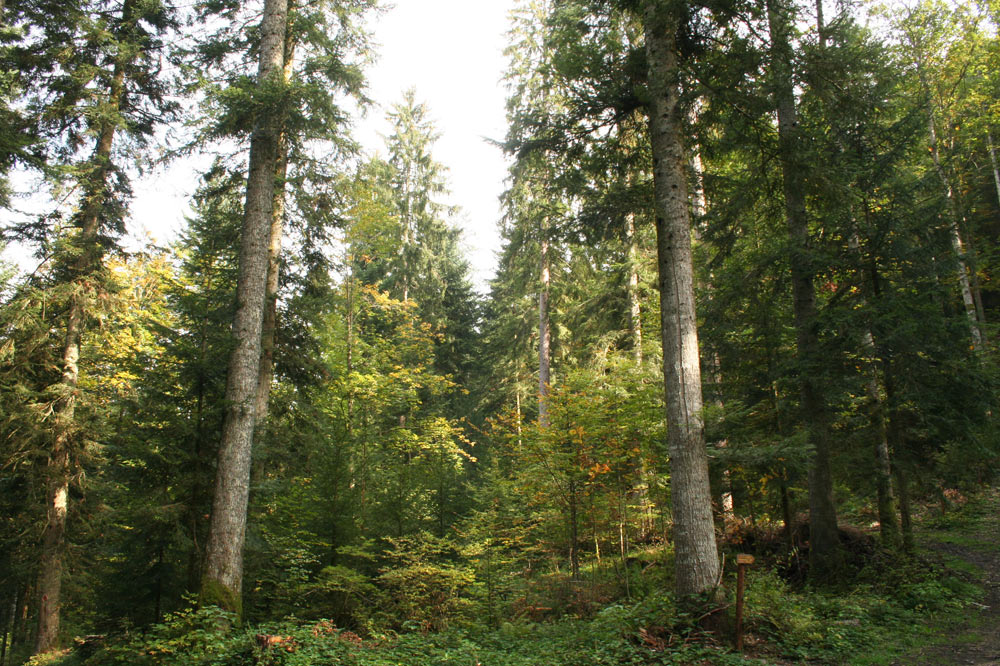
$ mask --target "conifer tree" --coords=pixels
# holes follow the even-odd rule
[[[40,22],[41,30],[26,29],[48,11],[35,3],[19,3],[12,13],[3,15],[23,30],[21,41],[4,53],[19,69],[10,72],[23,90],[33,126],[29,131],[23,124],[8,128],[25,132],[12,142],[4,142],[5,159],[15,154],[23,162],[25,145],[45,137],[50,169],[77,188],[80,196],[64,230],[49,225],[61,219],[59,213],[7,230],[23,242],[42,242],[42,252],[53,254],[52,271],[21,291],[29,299],[37,286],[56,289],[66,297],[54,329],[61,337],[58,365],[61,377],[48,388],[51,417],[48,423],[49,450],[45,476],[47,514],[39,561],[37,653],[58,648],[70,483],[77,476],[83,445],[76,407],[81,398],[79,382],[81,365],[91,361],[81,353],[81,337],[105,294],[104,258],[122,232],[129,192],[125,155],[143,148],[160,120],[168,118],[173,106],[163,98],[165,87],[158,70],[162,34],[172,26],[171,10],[159,2],[143,3],[127,0],[122,3],[108,2],[72,3]]]
[[[250,461],[253,438],[261,353],[261,331],[264,316],[269,240],[274,207],[274,181],[283,114],[280,101],[276,107],[266,107],[256,115],[252,137],[237,285],[237,306],[233,326],[236,343],[230,358],[226,394],[228,407],[220,445],[211,523],[209,530],[202,587],[203,599],[239,614],[242,610],[243,555],[250,477]],[[285,41],[288,7],[288,0],[266,0],[260,28],[261,36],[257,83],[260,94],[283,96]]]
[[[809,473],[810,521],[810,561],[813,574],[821,579],[840,568],[842,559],[834,502],[828,409],[816,368],[820,355],[817,332],[813,258],[810,248],[802,147],[803,137],[799,124],[794,91],[791,33],[795,15],[790,3],[772,0],[767,3],[768,23],[771,39],[770,74],[774,83],[774,105],[778,114],[778,130],[785,212],[788,231],[797,345],[802,413],[814,451]]]

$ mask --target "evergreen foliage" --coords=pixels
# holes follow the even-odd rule
[[[929,524],[965,530],[988,514],[998,461],[995,262],[1000,206],[997,3],[954,6],[928,0],[867,19],[863,8],[783,1],[727,3],[523,0],[510,18],[506,152],[510,157],[498,269],[485,295],[474,290],[436,141],[444,130],[412,89],[388,110],[384,152],[361,156],[350,131],[351,109],[366,104],[364,67],[373,55],[364,22],[379,11],[371,0],[290,1],[280,44],[261,19],[261,2],[210,1],[183,8],[156,0],[0,0],[0,195],[5,239],[33,248],[42,264],[29,276],[0,265],[0,664],[579,664],[754,663],[725,648],[734,554],[754,553],[745,619],[761,657],[841,663],[863,646],[914,636],[922,618],[966,612],[979,590],[919,552]],[[181,237],[167,248],[122,249],[134,174],[165,154],[211,152],[220,155],[203,176]],[[207,576],[213,493],[226,418],[250,415],[239,585]],[[243,411],[226,388],[247,281],[265,285],[257,344],[253,411]],[[27,173],[45,183],[46,214],[27,218],[14,205]],[[669,383],[679,367],[671,325],[690,316],[688,383]],[[690,238],[694,304],[681,311],[680,268]],[[252,207],[259,225],[256,270],[240,253]],[[711,489],[694,490],[686,474],[706,455]],[[717,542],[692,551],[691,512]],[[184,143],[166,145],[181,108],[188,110]],[[682,414],[667,409],[698,391],[705,405]],[[259,168],[267,194],[248,197],[248,172]],[[258,58],[271,45],[273,73],[257,80]]]

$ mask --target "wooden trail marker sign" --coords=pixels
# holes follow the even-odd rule
[[[754,556],[747,554],[738,554],[736,558],[737,566],[737,587],[736,610],[736,651],[742,651],[743,647],[743,627],[742,627],[744,603],[745,579],[745,572],[746,568],[754,563]]]

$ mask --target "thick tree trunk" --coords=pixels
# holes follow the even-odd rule
[[[545,428],[548,424],[548,408],[547,404],[550,386],[551,358],[551,332],[549,315],[550,273],[549,243],[546,235],[548,231],[544,224],[541,230],[543,235],[540,246],[539,318],[539,380],[538,417],[539,425]]]
[[[811,574],[820,581],[841,568],[842,560],[834,502],[830,454],[830,438],[827,409],[817,366],[820,354],[816,323],[816,307],[802,165],[798,157],[800,140],[791,63],[791,46],[789,37],[792,21],[789,8],[779,0],[768,0],[767,7],[771,45],[771,69],[778,120],[779,154],[782,170],[786,217],[790,243],[790,259],[800,383],[801,410],[814,451],[809,471],[810,561]]]
[[[219,451],[215,489],[202,583],[202,598],[205,603],[216,604],[240,615],[242,608],[243,549],[249,491],[251,455],[261,352],[261,338],[268,268],[269,234],[273,217],[274,181],[281,120],[274,114],[256,118],[251,140],[246,202],[242,231],[237,289],[237,307],[233,327],[236,344],[230,358],[226,392],[227,409]],[[279,83],[283,70],[288,0],[266,0],[262,22],[258,85]]]
[[[665,391],[666,396],[676,565],[675,588],[678,596],[697,595],[713,589],[719,581],[719,563],[713,522],[707,453],[704,440],[698,340],[696,325],[686,161],[681,135],[679,102],[680,72],[676,45],[677,23],[684,14],[682,7],[670,12],[661,3],[648,0],[641,5],[649,73],[649,124],[654,167],[654,184]]]
[[[268,244],[268,264],[266,284],[265,306],[262,324],[260,366],[258,372],[258,377],[255,412],[255,417],[258,427],[267,420],[269,412],[269,402],[273,377],[274,354],[277,325],[277,300],[280,274],[279,269],[284,220],[284,181],[287,169],[287,146],[283,132],[278,141],[278,154],[275,178],[274,206]]]

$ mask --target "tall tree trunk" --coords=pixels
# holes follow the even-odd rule
[[[265,305],[261,336],[261,356],[258,381],[255,414],[256,426],[260,427],[267,419],[269,412],[269,403],[273,373],[275,342],[277,327],[277,305],[280,275],[280,259],[285,218],[285,198],[289,151],[287,131],[281,122],[277,143],[277,155],[275,166],[273,206],[269,234]],[[290,83],[294,67],[295,40],[293,34],[286,29],[284,52],[283,80],[286,85]],[[294,1],[289,0],[289,18],[294,11]]]
[[[0,615],[0,645],[0,666],[5,666],[6,660],[8,641],[14,613],[14,603],[8,605],[5,598],[4,600],[3,612]]]
[[[85,280],[102,265],[102,253],[98,242],[102,210],[110,194],[111,152],[118,124],[117,119],[124,100],[124,86],[127,57],[124,49],[114,57],[114,68],[108,92],[107,105],[97,127],[97,139],[85,179],[79,219],[78,255],[73,264],[74,279],[79,280],[70,299],[61,358],[61,395],[56,402],[54,425],[55,435],[47,470],[46,525],[43,536],[38,583],[38,601],[39,617],[35,647],[35,653],[44,653],[58,648],[61,611],[62,574],[72,461],[71,450],[75,444],[75,430],[74,419],[79,375],[80,345],[86,317]],[[122,24],[131,20],[135,7],[135,0],[127,0],[122,8]]]
[[[353,441],[354,424],[355,395],[352,376],[354,369],[354,352],[355,334],[354,299],[355,293],[353,256],[349,256],[347,263],[348,274],[346,281],[346,321],[347,325],[346,338],[346,360],[347,394],[347,410],[346,429],[349,440]]]
[[[633,347],[632,351],[633,359],[637,366],[641,366],[643,362],[641,311],[639,288],[639,266],[640,262],[638,241],[636,234],[634,215],[628,214],[626,221],[626,233],[628,244],[628,263],[629,279],[627,291],[630,317],[629,324]],[[646,459],[641,452],[631,458],[630,462],[636,481],[628,495],[630,499],[638,504],[643,521],[642,531],[643,535],[651,531],[652,527],[645,519],[650,510],[648,493],[649,483],[649,471],[646,466]]]
[[[816,319],[816,300],[806,207],[803,168],[799,154],[801,142],[794,91],[790,34],[792,20],[790,8],[779,0],[768,0],[767,8],[771,45],[771,72],[778,120],[779,154],[782,171],[786,221],[788,227],[801,403],[801,411],[814,452],[809,470],[810,558],[811,575],[820,580],[842,568],[842,558],[833,493],[828,415],[817,366],[820,356]]]
[[[516,452],[520,454],[523,445],[522,436],[522,418],[521,395],[520,360],[518,360],[518,372],[515,379],[516,417],[517,448]]]
[[[539,378],[538,419],[540,427],[547,427],[549,421],[548,416],[548,397],[550,388],[551,354],[551,333],[549,313],[550,278],[550,265],[548,233],[547,225],[543,224],[541,230],[542,236],[540,246],[539,318]]]
[[[269,235],[265,304],[262,324],[261,343],[261,353],[256,396],[255,417],[257,425],[261,426],[267,419],[269,414],[269,402],[273,377],[274,354],[277,325],[277,300],[280,274],[279,270],[284,218],[285,201],[284,182],[287,171],[287,143],[283,131],[278,139],[278,149],[275,173],[275,187],[272,218]]]
[[[11,652],[15,652],[19,647],[29,641],[27,616],[29,608],[29,601],[33,593],[30,584],[25,584],[18,587],[17,594],[15,601],[14,615],[11,632],[10,647]]]
[[[648,65],[649,97],[648,115],[654,167],[654,183],[664,376],[667,413],[676,565],[675,588],[678,596],[701,594],[716,587],[719,577],[719,563],[712,515],[708,463],[702,419],[702,401],[698,341],[696,325],[686,159],[681,139],[680,94],[680,67],[676,45],[677,25],[687,13],[680,2],[667,6],[651,0],[642,3],[642,16]]]
[[[249,489],[251,455],[261,352],[261,335],[264,312],[269,252],[269,233],[273,217],[274,177],[278,155],[278,141],[281,130],[279,114],[273,112],[257,116],[251,138],[250,161],[244,219],[242,228],[237,293],[237,307],[232,328],[236,343],[230,358],[226,392],[227,409],[219,451],[215,488],[202,585],[202,598],[205,603],[216,604],[240,615],[242,611],[243,550]],[[288,0],[266,0],[262,22],[258,85],[279,82],[283,72]]]

